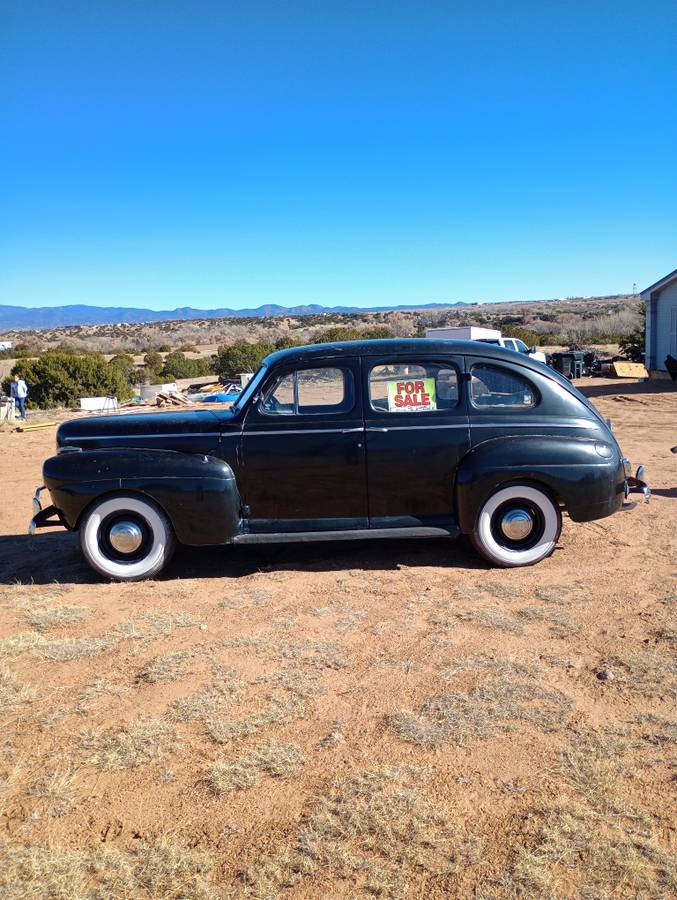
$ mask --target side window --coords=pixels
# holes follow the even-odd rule
[[[459,379],[457,369],[449,364],[427,363],[395,363],[375,366],[371,370],[369,379],[370,401],[372,408],[377,411],[393,413],[428,413],[456,407],[459,401]]]
[[[266,392],[260,404],[260,411],[268,415],[308,415],[337,414],[349,412],[354,407],[354,385],[352,372],[348,369],[338,368],[318,368],[299,370],[279,378]]]
[[[481,408],[529,408],[535,406],[538,401],[538,393],[535,387],[524,378],[510,371],[499,366],[479,364],[471,367],[471,399],[473,406]]]
[[[529,348],[521,339],[514,340],[515,348],[518,352],[525,353],[529,353]]]

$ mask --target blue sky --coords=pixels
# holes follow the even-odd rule
[[[677,266],[677,6],[674,2],[477,0],[470,2],[321,2],[227,2],[31,2],[2,3],[0,83],[2,199],[0,203],[0,303],[34,306],[73,303],[163,308],[312,303],[366,305],[533,298],[624,292],[645,286]]]

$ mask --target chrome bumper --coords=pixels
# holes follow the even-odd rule
[[[29,524],[28,533],[31,535],[35,534],[37,527],[36,517],[42,510],[42,504],[40,500],[40,495],[46,488],[45,484],[36,489],[32,500],[33,516]]]
[[[644,496],[645,502],[649,503],[651,496],[651,490],[644,478],[645,470],[644,466],[639,465],[634,475],[626,475],[626,498],[631,491],[641,492]]]
[[[33,507],[33,517],[30,522],[28,528],[28,533],[33,536],[38,528],[48,527],[52,527],[60,525],[67,527],[59,510],[52,504],[44,508],[40,498],[42,491],[46,490],[46,486],[42,485],[37,488],[34,494],[32,503]]]

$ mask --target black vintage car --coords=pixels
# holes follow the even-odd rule
[[[420,537],[469,535],[476,549],[495,566],[524,566],[549,557],[559,540],[564,509],[574,522],[605,517],[620,509],[631,485],[647,492],[640,470],[634,478],[611,431],[592,404],[559,374],[521,354],[479,343],[412,339],[336,343],[285,350],[268,356],[231,409],[105,416],[64,423],[57,432],[57,454],[44,463],[44,481],[54,504],[42,510],[37,490],[32,528],[58,524],[79,532],[84,557],[96,571],[116,581],[153,577],[168,563],[176,544],[209,545],[380,537]]]

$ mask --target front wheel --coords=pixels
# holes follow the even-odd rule
[[[510,485],[498,490],[485,501],[479,512],[471,539],[476,550],[491,563],[503,567],[514,567],[532,565],[547,557],[553,552],[561,533],[562,522],[560,510],[548,493],[536,487],[524,485]]]
[[[98,501],[88,510],[80,527],[80,542],[83,553],[90,566],[101,575],[116,581],[134,581],[150,578],[159,573],[170,560],[175,550],[176,541],[171,524],[163,511],[148,499],[136,496],[112,496]]]

